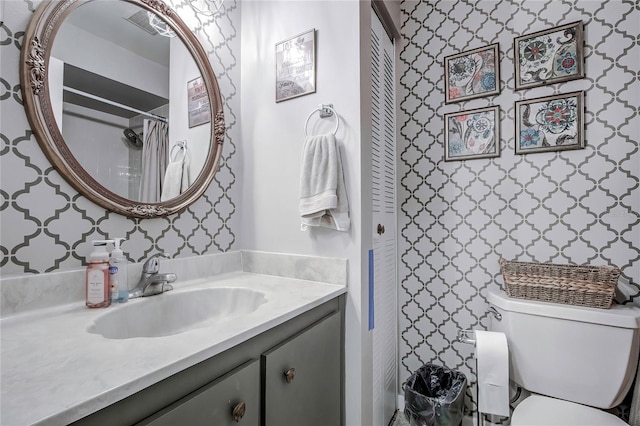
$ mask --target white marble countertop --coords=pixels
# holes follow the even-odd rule
[[[178,283],[171,293],[211,287],[241,287],[250,288],[264,293],[267,301],[255,311],[232,321],[224,321],[171,336],[150,338],[108,339],[100,335],[87,332],[87,328],[98,316],[136,304],[144,303],[151,298],[132,299],[127,304],[115,305],[105,309],[87,309],[82,302],[1,319],[1,402],[0,425],[15,426],[38,424],[63,425],[81,418],[116,402],[174,374],[226,350],[346,292],[346,286],[246,272],[232,272],[201,279]],[[159,318],[160,322],[171,318]]]

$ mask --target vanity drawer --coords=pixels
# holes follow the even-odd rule
[[[341,424],[341,317],[337,314],[332,314],[279,345],[263,354],[261,358],[264,376],[263,380],[264,416],[265,426],[281,426],[285,425],[308,426],[332,426]]]
[[[233,425],[242,426],[258,426],[260,413],[260,364],[256,359],[246,363],[198,390],[188,395],[142,422],[139,425],[164,426],[187,425],[192,426],[204,425],[229,426]]]

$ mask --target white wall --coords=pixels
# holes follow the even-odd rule
[[[188,100],[187,85],[189,81],[202,76],[192,56],[180,38],[171,38],[170,89],[170,97],[169,132],[170,150],[178,141],[186,140],[189,151],[190,173],[191,182],[195,181],[202,170],[209,151],[211,140],[211,122],[189,128],[188,115]]]
[[[49,60],[49,79],[48,77],[50,99],[54,117],[61,132],[64,130],[62,126],[63,118],[62,119],[63,111],[63,97],[64,75],[64,62],[54,57],[50,57]]]
[[[366,424],[370,411],[370,388],[363,389],[367,382],[367,362],[363,362],[363,341],[366,337],[366,308],[362,303],[364,295],[362,285],[366,280],[366,253],[369,248],[361,242],[370,238],[363,234],[362,205],[370,205],[368,192],[363,197],[362,182],[360,55],[360,16],[363,6],[369,15],[369,3],[354,1],[244,1],[239,3],[242,9],[241,38],[242,42],[241,141],[240,153],[244,163],[240,179],[244,187],[239,209],[241,213],[242,245],[245,249],[336,257],[349,259],[349,289],[346,312],[346,420],[348,425]],[[325,229],[314,229],[302,233],[298,211],[300,159],[304,138],[304,124],[309,114],[321,103],[332,103],[341,120],[337,138],[341,151],[351,212],[352,228],[347,234]],[[277,103],[275,99],[275,44],[312,28],[316,29],[317,84],[316,93]],[[334,124],[332,119],[321,122],[315,131],[330,130]],[[317,113],[309,123],[319,123]]]
[[[55,56],[65,62],[89,71],[165,98],[169,98],[169,68],[135,54],[128,50],[107,41],[75,26],[64,24],[56,35],[51,56]],[[86,54],[91,51],[91,55]]]
[[[111,191],[126,198],[129,194],[129,148],[121,130],[128,126],[128,120],[114,115],[68,103],[64,103],[61,127],[63,131],[64,138],[70,150],[85,170],[100,184]]]

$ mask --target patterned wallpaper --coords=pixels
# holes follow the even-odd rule
[[[584,264],[613,264],[622,268],[625,298],[637,303],[640,292],[640,81],[638,75],[640,68],[640,9],[637,1],[583,1],[450,0],[440,1],[402,2],[403,37],[400,56],[399,123],[399,261],[400,383],[425,362],[433,361],[461,370],[474,381],[473,346],[455,342],[458,329],[488,328],[487,304],[482,292],[490,286],[503,286],[498,263],[499,257],[529,261]],[[513,37],[581,20],[585,26],[586,79],[519,91],[514,90]],[[586,146],[584,150],[514,155],[514,101],[570,92],[586,90]],[[500,109],[502,155],[498,158],[443,162],[443,113],[499,105]],[[443,57],[499,42],[502,94],[444,105]]]
[[[239,5],[233,0],[224,1],[224,13],[198,20],[198,38],[207,52],[222,92],[227,130],[220,169],[204,196],[182,213],[159,219],[130,219],[104,210],[77,193],[53,168],[41,151],[30,129],[21,101],[19,73],[19,57],[25,29],[38,1],[24,0],[4,2],[5,16],[0,29],[1,69],[0,84],[1,138],[0,159],[0,192],[2,199],[0,206],[0,272],[2,276],[26,273],[42,273],[60,269],[73,269],[81,266],[90,250],[90,240],[123,235],[128,240],[122,245],[130,261],[137,262],[158,251],[164,251],[175,257],[182,257],[227,251],[235,248],[237,236],[234,225],[238,184],[236,180],[238,127],[240,69],[238,63],[240,41],[235,25],[239,20]],[[168,1],[181,16],[189,16],[188,0]]]

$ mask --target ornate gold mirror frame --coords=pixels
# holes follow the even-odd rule
[[[42,150],[55,168],[73,187],[90,200],[107,209],[129,217],[150,218],[170,215],[184,210],[204,193],[211,182],[218,168],[225,135],[225,127],[222,101],[216,78],[210,64],[206,53],[196,37],[176,13],[160,0],[117,0],[135,4],[160,16],[183,42],[199,68],[205,86],[207,90],[212,120],[209,151],[202,171],[188,189],[178,196],[165,202],[153,203],[140,203],[123,197],[108,190],[91,176],[80,164],[71,152],[64,139],[54,117],[48,84],[48,68],[52,45],[57,32],[66,17],[76,8],[92,0],[47,0],[41,4],[35,12],[26,31],[21,57],[21,88],[24,105],[30,125]]]

